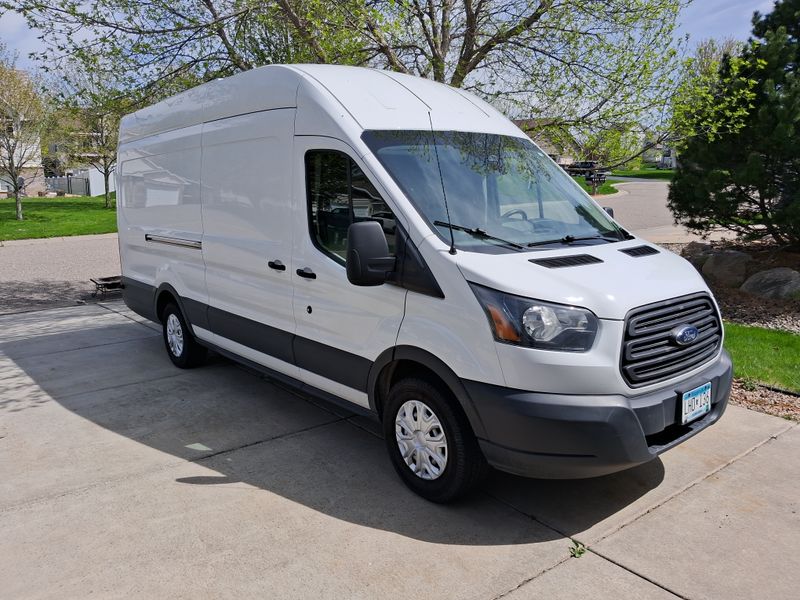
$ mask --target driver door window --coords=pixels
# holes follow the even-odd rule
[[[305,153],[306,181],[310,234],[315,246],[341,264],[345,264],[348,228],[353,222],[372,220],[380,223],[385,233],[391,254],[395,252],[395,217],[374,186],[354,161],[341,152],[329,150],[315,150]]]

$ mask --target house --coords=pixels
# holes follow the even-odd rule
[[[677,153],[676,149],[659,142],[654,143],[650,142],[646,142],[646,149],[642,155],[642,162],[648,165],[661,169],[675,169],[677,166]]]
[[[18,150],[16,154],[20,155],[24,152],[31,156],[26,165],[21,171],[20,176],[24,181],[23,195],[30,196],[35,196],[46,190],[45,181],[42,166],[41,147],[37,145],[37,147],[29,150]],[[14,187],[7,174],[0,172],[0,197],[8,197],[12,196]],[[34,143],[38,144],[38,140]]]

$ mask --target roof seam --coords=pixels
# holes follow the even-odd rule
[[[411,89],[398,80],[392,76],[392,72],[383,71],[376,69],[370,69],[388,78],[395,83],[399,85],[405,89],[415,97],[425,106],[426,106],[429,112],[434,109],[424,100]]]

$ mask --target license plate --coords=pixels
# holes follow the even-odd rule
[[[682,424],[686,424],[694,420],[707,413],[711,410],[711,399],[712,397],[711,386],[710,382],[682,394]]]

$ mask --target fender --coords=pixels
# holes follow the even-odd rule
[[[378,356],[371,367],[368,378],[368,396],[370,409],[378,414],[378,407],[376,392],[380,376],[385,367],[395,361],[406,360],[418,363],[425,367],[438,376],[453,393],[467,417],[475,435],[479,438],[485,438],[485,429],[482,421],[460,377],[453,372],[443,361],[428,351],[412,346],[401,345],[387,349]]]
[[[153,313],[158,321],[158,301],[164,291],[168,292],[175,298],[180,310],[190,327],[194,325],[208,330],[208,305],[189,298],[183,297],[176,291],[174,287],[167,283],[162,283],[157,289],[153,297]]]

